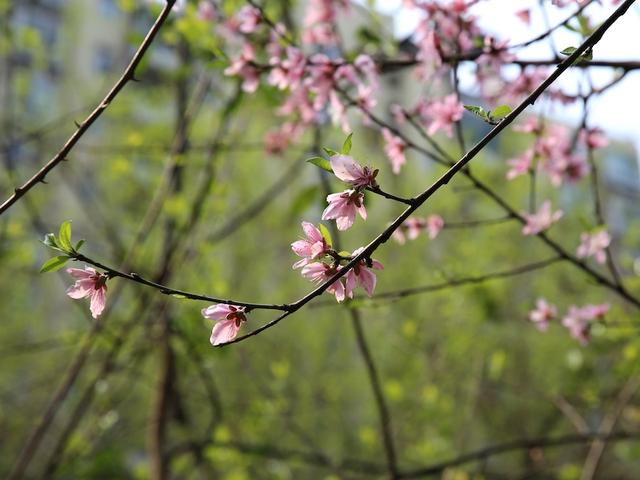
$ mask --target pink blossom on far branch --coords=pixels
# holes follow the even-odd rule
[[[216,321],[213,327],[210,339],[211,344],[215,346],[235,339],[242,323],[247,321],[244,307],[225,304],[216,304],[202,309],[202,313],[203,317]]]
[[[594,320],[601,319],[606,315],[610,308],[608,304],[600,304],[598,305],[587,305],[584,307],[571,306],[568,312],[562,320],[562,325],[568,329],[571,336],[579,341],[583,346],[588,344],[590,340],[591,327]]]
[[[329,204],[324,211],[321,218],[325,220],[335,219],[338,230],[342,231],[351,227],[355,220],[356,211],[365,221],[367,217],[367,213],[363,203],[364,201],[364,195],[360,192],[356,190],[347,190],[342,192],[328,195],[327,200]]]
[[[599,148],[603,148],[609,145],[609,141],[602,130],[598,128],[590,128],[586,129],[582,129],[579,136],[580,140],[589,148],[594,149]]]
[[[433,135],[440,130],[443,130],[449,137],[453,137],[453,125],[462,118],[464,110],[462,103],[460,103],[456,94],[449,94],[441,100],[430,103],[426,108],[426,113],[430,119],[430,124],[427,131],[428,135]]]
[[[106,282],[108,278],[107,276],[98,272],[94,269],[90,267],[86,267],[83,269],[73,268],[69,268],[65,271],[77,280],[75,284],[67,289],[66,294],[71,298],[75,299],[90,298],[90,310],[94,319],[98,318],[105,308],[107,287]]]
[[[559,220],[562,216],[563,212],[559,210],[554,212],[551,209],[551,202],[547,200],[542,205],[538,211],[534,214],[524,213],[522,215],[526,220],[526,224],[522,230],[523,235],[536,235],[541,232],[548,229],[551,225]]]
[[[422,231],[426,231],[430,239],[435,239],[444,226],[444,221],[440,215],[432,214],[427,217],[426,219],[418,217],[409,217],[392,235],[395,240],[400,244],[404,244],[407,237],[410,241],[416,239]]]
[[[385,143],[384,150],[391,164],[393,174],[399,174],[401,168],[406,162],[406,158],[405,154],[406,144],[401,138],[395,135],[389,130],[383,127],[382,132]]]
[[[578,258],[585,258],[594,256],[597,263],[604,264],[606,260],[606,250],[609,246],[611,242],[611,237],[606,230],[602,230],[595,233],[581,233],[581,241],[576,254]]]
[[[557,313],[556,307],[553,305],[548,303],[543,299],[541,298],[536,301],[536,308],[529,313],[529,320],[533,322],[538,330],[543,331],[547,331],[550,321],[556,317]]]
[[[295,254],[303,258],[293,265],[294,269],[303,267],[312,261],[324,255],[330,248],[319,229],[314,225],[308,222],[302,222],[302,228],[307,238],[292,243],[291,247]]]
[[[259,85],[259,73],[252,64],[255,59],[255,49],[250,43],[245,43],[239,56],[232,59],[230,66],[224,70],[224,74],[228,76],[238,76],[243,79],[242,90],[249,93],[252,93],[256,91]]]

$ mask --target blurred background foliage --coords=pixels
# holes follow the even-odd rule
[[[5,477],[53,395],[83,352],[87,356],[28,470],[28,478],[149,478],[153,423],[162,412],[164,445],[172,478],[221,478],[228,479],[373,478],[386,476],[378,413],[363,360],[356,344],[348,306],[337,305],[327,294],[268,332],[233,347],[213,350],[208,341],[210,325],[199,313],[206,304],[172,298],[118,279],[109,282],[108,311],[96,326],[84,302],[74,302],[63,293],[72,280],[64,273],[41,275],[37,271],[50,254],[38,240],[72,218],[75,238],[86,238],[85,254],[115,267],[128,259],[131,270],[181,289],[255,301],[281,303],[301,297],[311,288],[290,266],[295,260],[289,245],[301,235],[300,220],[318,221],[325,204],[326,187],[335,192],[341,185],[304,161],[323,145],[338,149],[345,135],[327,124],[277,156],[264,152],[263,136],[284,121],[273,112],[283,94],[265,85],[254,95],[241,94],[235,80],[222,76],[226,62],[212,24],[199,19],[190,3],[185,15],[168,21],[137,74],[140,82],[130,83],[62,165],[0,220],[0,359],[0,471]],[[400,468],[409,471],[502,441],[596,431],[616,407],[621,390],[636,374],[640,346],[637,312],[566,263],[557,262],[544,270],[392,300],[356,298],[357,305],[390,411]],[[120,74],[152,21],[155,8],[132,1],[85,0],[26,2],[0,1],[2,76],[2,167],[0,185],[4,197],[52,156]],[[432,241],[423,236],[401,247],[390,241],[374,254],[386,267],[378,275],[378,293],[511,269],[554,256],[538,239],[522,237],[519,223],[507,221],[479,227],[446,228]],[[526,448],[446,469],[435,476],[450,479],[528,478],[578,479],[590,444],[581,443],[551,448]],[[418,193],[437,178],[442,169],[413,153],[399,177],[391,173],[378,132],[359,125],[354,131],[353,157],[381,170],[378,179],[385,189],[406,197]],[[542,335],[527,320],[527,313],[542,295],[564,310],[573,304],[611,302],[611,314],[593,330],[593,344],[583,348],[556,324]],[[521,150],[529,139],[509,130],[473,161],[472,171],[523,210],[527,207],[527,180],[505,183],[505,160]],[[502,217],[494,205],[458,176],[422,208],[421,215],[437,213],[449,224]],[[594,221],[588,181],[558,191],[544,186],[539,198],[550,197],[568,213],[550,234],[572,252],[582,231]],[[352,250],[366,243],[401,212],[401,206],[368,195],[368,219],[340,236],[341,248]],[[633,268],[640,232],[634,209],[622,211],[614,243],[631,292],[640,286]],[[638,478],[640,449],[637,439],[609,443],[602,461],[601,478]],[[616,430],[639,431],[640,403],[632,398],[619,413]],[[634,162],[633,151],[616,143],[598,154],[598,162]],[[147,223],[149,206],[162,187],[168,168],[174,174],[152,227]],[[485,132],[479,120],[464,116],[468,142]],[[267,3],[275,19],[295,6],[286,1]],[[253,328],[273,318],[269,312],[253,312],[246,328]],[[387,88],[382,106],[401,100],[402,88]],[[177,138],[187,110],[193,117],[181,146]],[[355,52],[371,48],[366,30],[356,41]],[[224,10],[233,13],[243,2],[225,0]],[[456,156],[457,145],[444,144]]]

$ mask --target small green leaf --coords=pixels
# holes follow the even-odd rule
[[[65,251],[72,251],[73,247],[71,243],[71,236],[72,232],[71,227],[71,221],[66,221],[61,224],[59,233],[58,238],[59,246]]]
[[[339,152],[336,151],[327,147],[323,147],[323,149],[327,154],[327,155],[331,157],[337,155],[339,155]]]
[[[568,47],[564,49],[560,52],[560,53],[566,56],[570,56],[571,55],[577,50],[576,47]]]
[[[74,251],[78,252],[85,242],[85,241],[86,240],[82,239],[78,241],[74,249]]]
[[[511,113],[512,110],[510,106],[506,105],[499,105],[491,112],[491,116],[495,118],[502,118],[506,116]]]
[[[306,160],[307,162],[312,164],[329,172],[333,173],[330,162],[327,160],[321,157],[313,157]]]
[[[572,63],[574,64],[584,62],[590,62],[593,58],[593,48],[589,48]],[[574,54],[577,49],[574,47],[568,47],[563,50],[560,53],[566,56],[570,56],[570,55]]]
[[[487,118],[488,120],[488,114],[483,108],[479,106],[469,105],[464,105],[464,108],[469,111],[475,114],[481,118],[486,120]]]
[[[339,252],[339,255],[343,257],[349,257],[351,256],[351,252],[345,251],[344,250]]]
[[[327,245],[331,246],[333,242],[332,239],[331,234],[328,229],[324,224],[320,223],[319,222],[318,227]]]
[[[344,155],[348,155],[350,153],[352,146],[352,139],[353,133],[350,133],[346,138],[343,144],[341,153]]]
[[[70,257],[65,255],[63,256],[57,256],[50,259],[43,264],[40,270],[40,273],[52,272],[58,270],[63,267]]]
[[[172,293],[171,296],[178,299],[186,299],[187,297],[185,295],[176,293]]]
[[[52,233],[47,233],[42,241],[42,243],[48,247],[58,250],[62,251],[59,246],[57,242],[57,240],[54,234]]]

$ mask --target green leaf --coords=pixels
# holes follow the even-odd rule
[[[483,108],[479,106],[469,105],[464,105],[464,108],[469,111],[475,114],[481,118],[486,120],[487,118],[488,120],[488,114]]]
[[[312,164],[329,172],[333,173],[330,162],[327,160],[321,157],[313,157],[306,160],[307,162]]]
[[[588,48],[585,52],[576,59],[573,63],[574,64],[591,61],[593,58],[593,48]],[[560,53],[566,56],[570,56],[570,55],[574,54],[577,49],[574,47],[568,47],[563,50]]]
[[[341,153],[344,155],[348,155],[350,153],[352,146],[352,139],[353,133],[350,133],[346,138],[343,144]]]
[[[42,241],[43,244],[50,248],[62,251],[59,246],[57,242],[57,240],[54,234],[52,233],[47,233]]]
[[[74,251],[78,252],[85,242],[85,241],[86,240],[82,239],[78,241],[74,249]]]
[[[343,257],[349,257],[351,256],[351,252],[345,251],[344,250],[339,252],[339,255]]]
[[[57,256],[50,259],[43,264],[40,270],[40,273],[52,272],[58,270],[63,267],[70,257],[65,255],[63,256]]]
[[[499,105],[491,112],[491,116],[495,118],[502,118],[506,116],[511,113],[512,110],[510,106],[506,105]]]
[[[567,47],[560,52],[562,55],[569,56],[573,54],[577,49],[576,47]]]
[[[58,241],[61,248],[65,251],[72,251],[73,247],[71,243],[71,236],[72,232],[71,227],[71,221],[66,221],[61,224],[58,237]]]
[[[323,149],[327,154],[327,155],[331,157],[337,155],[339,155],[339,152],[336,151],[327,147],[323,147]]]
[[[320,223],[319,222],[318,227],[327,245],[331,246],[333,242],[332,239],[331,234],[328,229],[324,224]]]
[[[171,296],[178,299],[186,299],[187,297],[185,295],[176,293],[172,293]]]

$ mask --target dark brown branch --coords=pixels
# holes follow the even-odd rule
[[[387,462],[389,477],[392,480],[399,478],[398,474],[397,459],[393,437],[390,413],[383,392],[376,366],[368,346],[362,325],[359,312],[355,309],[351,309],[350,313],[352,321],[352,326],[356,337],[356,341],[358,348],[365,363],[370,384],[373,391],[375,402],[379,417],[380,427],[382,433],[384,449]]]
[[[15,192],[0,205],[0,216],[39,182],[43,182],[49,172],[62,162],[66,160],[68,155],[76,144],[113,101],[128,82],[135,78],[135,70],[171,11],[176,0],[166,0],[166,4],[162,10],[129,64],[120,78],[102,101],[94,110],[78,127],[59,152],[37,173],[23,185],[15,189]]]
[[[74,260],[87,263],[96,267],[104,271],[110,278],[117,277],[129,280],[139,284],[154,288],[160,291],[160,293],[186,299],[206,301],[217,303],[224,303],[247,307],[247,309],[262,309],[288,311],[289,307],[287,305],[269,304],[262,304],[238,301],[231,299],[226,299],[174,289],[145,278],[135,273],[125,273],[116,269],[107,266],[81,254],[77,253],[73,255]]]
[[[563,259],[559,257],[553,257],[548,259],[530,263],[511,269],[493,272],[487,274],[457,278],[453,278],[443,282],[434,284],[378,293],[372,299],[361,305],[356,301],[352,302],[357,306],[362,307],[375,304],[381,300],[389,300],[393,301],[420,294],[444,290],[461,286],[483,283],[489,281],[516,276],[543,269],[556,263]],[[313,304],[310,308],[328,307],[338,305],[334,302],[322,302]]]
[[[440,189],[448,184],[451,179],[459,172],[488,144],[523,112],[529,105],[533,105],[539,96],[588,49],[593,47],[602,37],[607,30],[628,10],[635,0],[626,0],[609,18],[554,70],[552,74],[544,81],[522,102],[496,126],[495,126],[456,163],[449,168],[442,176],[427,189],[412,200],[412,204],[401,214],[380,234],[373,240],[354,258],[333,276],[296,302],[287,306],[288,310],[278,317],[256,329],[227,343],[218,345],[221,347],[243,341],[272,327],[307,304],[314,298],[320,295],[358,263],[362,260],[370,257],[375,250],[389,239],[394,231],[399,228],[406,219]],[[551,240],[543,233],[538,236],[562,257],[570,261],[589,273],[595,280],[611,289],[636,306],[640,308],[640,301],[624,289],[618,287],[590,267],[564,251],[558,244]],[[497,197],[494,192],[486,192],[501,205],[510,209],[501,198]],[[523,224],[526,220],[520,215],[514,212]]]
[[[640,438],[640,432],[617,432],[609,435],[605,435],[597,433],[587,434],[574,434],[555,437],[545,437],[526,439],[520,439],[490,446],[471,452],[461,455],[456,458],[430,466],[400,473],[399,478],[404,479],[419,478],[423,478],[440,474],[446,469],[472,462],[483,460],[493,456],[511,452],[536,448],[549,448],[575,444],[580,444],[587,443],[595,439],[606,439],[609,441],[620,441]]]
[[[52,422],[58,409],[66,397],[69,391],[79,375],[85,363],[96,338],[101,328],[101,323],[95,322],[90,330],[86,335],[82,343],[80,348],[66,372],[65,377],[49,401],[41,417],[35,427],[30,433],[19,455],[7,480],[17,480],[23,478],[27,467],[37,450],[47,429],[48,429]]]

